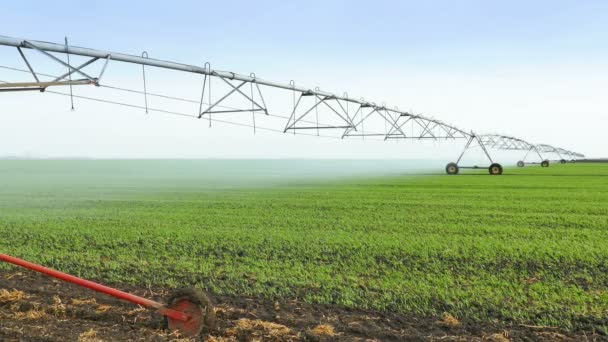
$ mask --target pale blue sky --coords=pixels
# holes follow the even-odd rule
[[[188,59],[199,58],[226,50],[250,53],[271,64],[281,63],[280,58],[270,61],[265,58],[271,52],[291,59],[335,63],[343,61],[365,65],[377,60],[392,63],[416,63],[438,67],[456,64],[468,67],[486,66],[553,61],[580,62],[606,59],[608,48],[605,42],[608,32],[608,2],[602,1],[337,1],[60,1],[49,2],[33,1],[11,1],[2,4],[3,34],[11,36],[36,36],[55,40],[67,34],[73,41],[94,46],[102,45],[120,51],[150,47],[163,56]]]
[[[60,42],[66,34],[74,45],[135,54],[147,49],[152,57],[194,64],[210,61],[215,68],[243,73],[253,71],[265,78],[285,82],[293,78],[299,83],[386,101],[391,105],[427,112],[465,128],[517,135],[534,142],[555,144],[592,155],[602,155],[608,145],[605,139],[608,80],[608,1],[195,1],[11,1],[2,3],[0,35]],[[49,149],[44,144],[23,146],[3,144],[0,154],[33,152],[45,155],[69,154],[67,141],[63,148]],[[155,156],[154,152],[137,149],[103,149],[98,141],[87,149],[92,156],[138,155]],[[11,132],[29,131],[34,123],[22,122],[4,126]],[[255,151],[225,149],[228,156],[259,156]],[[197,157],[211,156],[194,147],[186,156]],[[189,145],[198,139],[194,131],[191,141],[180,135],[181,142]],[[136,120],[122,123],[126,128],[137,129]],[[100,128],[97,138],[109,135]],[[66,135],[60,133],[47,139],[58,139]],[[302,156],[315,157],[314,153],[303,152]],[[280,136],[268,144],[281,143]],[[344,151],[337,149],[334,155],[343,155]],[[110,135],[108,139],[115,141],[118,137]],[[397,151],[386,156],[401,155]],[[299,149],[295,144],[290,153]],[[375,155],[373,146],[368,152]]]

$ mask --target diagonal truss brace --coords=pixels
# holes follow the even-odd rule
[[[23,46],[39,51],[43,55],[48,57],[52,60],[68,68],[68,72],[64,73],[50,81],[41,81],[28,59],[19,45],[16,47],[21,57],[35,80],[35,82],[10,82],[0,84],[0,92],[15,91],[20,91],[37,90],[43,92],[50,86],[55,86],[92,85],[100,86],[100,81],[104,74],[112,55],[109,54],[104,58],[105,62],[97,78],[92,77],[83,71],[84,68],[101,59],[101,57],[94,57],[78,66],[74,67],[46,51],[42,50],[36,45],[28,41],[24,41]],[[82,75],[85,79],[72,80],[71,76],[76,73]]]
[[[372,115],[377,112],[377,108],[370,105],[365,104],[361,104],[358,109],[353,116],[353,118],[357,118],[356,117],[360,112],[361,114],[361,119],[357,122],[351,127],[347,127],[344,132],[342,136],[342,140],[344,137],[357,136],[363,136],[367,135],[365,133],[355,134],[350,134],[354,129],[356,132],[356,127],[358,127],[367,119]],[[366,114],[362,114],[365,109],[366,108],[371,108],[370,112]]]
[[[72,67],[72,66],[58,58],[46,51],[41,49],[37,46],[28,41],[24,41],[25,45],[38,51],[44,55],[55,61],[60,64],[68,68],[70,71],[67,76],[73,73],[73,72],[77,72],[78,73],[93,83],[96,83],[96,79],[92,77],[80,70]]]
[[[522,160],[523,161],[525,162],[527,157],[528,157],[529,153],[533,151],[537,154],[540,159],[541,163],[544,159],[537,147],[533,145],[531,145],[531,146],[527,151]]]
[[[17,49],[19,53],[29,70],[36,81],[36,82],[40,82],[39,78],[38,78],[36,73],[29,62],[27,58],[20,47],[17,47]]]
[[[401,134],[402,135],[396,134],[396,129],[393,127],[388,131],[384,138],[384,140],[396,138],[401,137],[406,138],[410,138],[403,132],[402,128],[409,122],[414,118],[410,116],[405,120],[405,121],[399,124],[398,125],[398,129]],[[396,125],[400,117],[399,116],[395,121]]]
[[[472,142],[475,141],[477,142],[478,146],[480,146],[484,153],[487,158],[489,159],[490,163],[494,163],[489,153],[488,152],[484,143],[480,137],[474,134],[471,134],[463,150],[458,158],[455,164],[459,164],[466,151],[470,148],[472,148],[471,145]]]
[[[203,87],[199,109],[198,118],[202,118],[205,114],[222,113],[253,112],[263,112],[267,115],[269,115],[267,107],[259,85],[254,78],[251,82],[246,81],[242,81],[236,86],[224,77],[220,76],[213,72],[209,75],[205,74],[203,83]],[[251,104],[253,108],[245,109],[230,108],[225,110],[213,110],[218,106],[231,96],[238,93],[248,100]],[[213,76],[217,77],[226,83],[231,88],[230,91],[214,102],[211,102],[211,77]],[[241,88],[248,83],[254,85],[261,100],[262,104],[259,103],[254,99],[253,94],[249,95],[242,91]],[[205,96],[206,93],[209,97],[209,106],[204,110],[202,110]]]
[[[390,130],[395,130],[399,131],[399,133],[405,137],[406,136],[404,132],[402,131],[401,127],[397,125],[397,120],[393,119],[389,112],[386,108],[381,108],[381,110],[377,110],[376,112],[387,122],[392,126]],[[388,131],[385,137],[385,141],[389,136],[390,131]]]
[[[355,117],[366,108],[372,109],[367,115],[363,114],[361,119],[354,126],[359,126],[372,115],[376,112],[390,127],[383,133],[367,133],[353,134],[347,129],[342,136],[342,138],[346,137],[367,136],[383,136],[384,140],[393,139],[430,139],[434,140],[445,139],[454,139],[469,138],[470,134],[464,132],[440,121],[408,113],[404,113],[397,110],[388,109],[383,106],[379,107],[372,104],[362,104],[354,116]],[[419,132],[416,133],[406,134],[403,128],[408,122],[418,127]],[[443,134],[434,133],[435,129],[440,129]],[[399,122],[402,117],[407,118],[403,121]],[[397,114],[396,118],[393,114]]]
[[[321,97],[317,94],[313,94],[312,91],[301,92],[284,129],[284,133],[289,130],[304,129],[352,129],[357,130],[348,112],[335,96],[327,96]],[[304,127],[295,125],[299,122],[311,112],[320,106],[322,103],[333,112],[337,116],[346,123],[346,125],[336,126],[334,125],[330,126],[326,125],[306,126]],[[301,115],[297,116],[296,113],[303,98],[310,96],[315,96],[316,102]],[[342,111],[342,114],[327,101],[336,100]]]
[[[58,77],[53,80],[55,82],[61,81],[77,72],[81,72],[82,69],[100,59],[97,57],[95,57],[75,68],[70,67],[70,71]],[[89,80],[94,80],[95,83],[97,83],[97,79],[92,79],[88,77]]]

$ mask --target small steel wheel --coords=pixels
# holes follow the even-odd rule
[[[541,163],[541,167],[549,167],[549,161],[547,160],[543,160]]]
[[[449,175],[453,175],[458,174],[459,170],[459,168],[457,164],[455,163],[448,163],[445,169],[447,174]]]
[[[518,161],[517,164],[518,167],[524,167],[525,164],[524,161]]]
[[[501,165],[497,163],[494,163],[490,165],[489,170],[489,174],[492,175],[500,175],[503,173],[503,169]]]
[[[191,337],[195,337],[204,331],[208,333],[214,329],[216,321],[215,312],[212,303],[202,290],[198,289],[181,289],[174,292],[170,298],[167,305],[168,308],[183,312],[190,316],[188,322],[166,317],[167,328],[172,332],[177,332],[182,336]]]
[[[561,159],[560,162],[561,164],[565,164],[567,161],[565,159]]]

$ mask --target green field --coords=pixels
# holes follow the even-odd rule
[[[207,168],[192,170],[197,164],[185,161],[0,161],[0,251],[82,276],[114,284],[197,285],[219,294],[303,299],[313,303],[333,303],[348,307],[392,311],[423,316],[440,316],[447,312],[465,321],[517,323],[557,326],[570,330],[591,329],[608,334],[608,164],[572,164],[506,170],[504,176],[489,176],[484,172],[454,176],[438,174],[371,177],[323,180],[303,177],[266,183],[260,178],[248,183],[217,182]]]

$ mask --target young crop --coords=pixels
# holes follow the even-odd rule
[[[69,161],[69,167],[84,170],[78,177],[47,176],[38,164],[23,174],[26,164],[3,166],[0,179],[0,250],[71,273],[109,283],[125,283],[138,285],[201,286],[217,294],[303,299],[309,302],[440,317],[448,313],[462,320],[490,322],[495,320],[580,329],[605,327],[608,308],[608,164],[574,164],[510,169],[501,178],[481,175],[388,177],[329,182],[301,181],[299,185],[218,189],[196,182],[194,175],[182,183],[178,176],[129,178],[105,164],[104,178],[84,172],[94,168]],[[11,267],[1,264],[0,269],[5,271]]]

